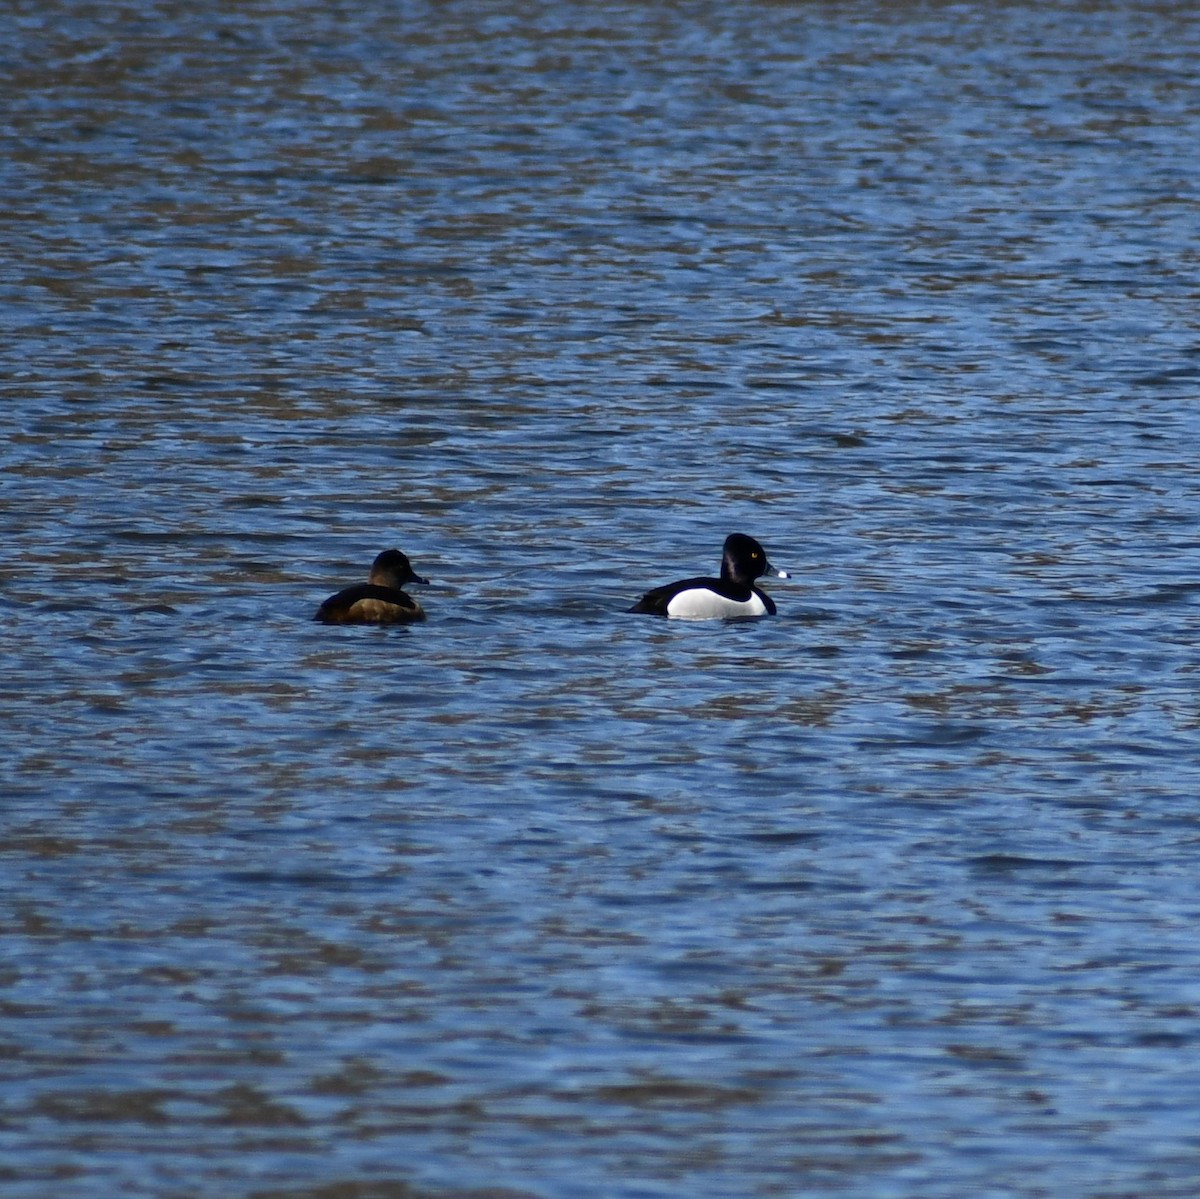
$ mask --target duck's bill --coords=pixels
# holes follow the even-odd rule
[[[419,584],[426,585],[430,585],[429,580],[423,577],[414,574],[410,581]]]
[[[767,573],[775,577],[786,579],[790,578],[792,576],[787,571],[775,568],[773,565],[768,562],[767,565]]]

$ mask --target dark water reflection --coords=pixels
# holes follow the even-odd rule
[[[1197,987],[1196,517],[1198,31],[1189,6],[861,5],[173,5],[16,5],[4,49],[0,311],[4,316],[3,673],[0,1184],[15,1199],[199,1195],[343,1199],[840,1195],[1195,1196]],[[751,625],[681,626],[622,614],[646,585],[711,567],[732,528],[754,532],[797,581],[774,584],[780,618]],[[434,581],[419,629],[331,629],[308,622],[315,605],[395,543]]]

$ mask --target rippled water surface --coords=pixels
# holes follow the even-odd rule
[[[1199,702],[1199,27],[1190,4],[365,3],[11,5],[0,61],[0,307],[4,399],[0,712],[0,1189],[14,1199],[137,1199],[699,1199],[836,1194],[886,1199],[1194,1197],[1200,1190]],[[795,579],[771,583],[780,616],[747,624],[664,622],[624,611],[649,586],[712,569],[731,530],[752,532]],[[394,544],[430,579],[425,625],[383,630],[316,626],[312,610]]]

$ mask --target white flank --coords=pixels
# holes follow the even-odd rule
[[[699,620],[765,616],[768,610],[758,596],[752,592],[748,600],[743,602],[733,601],[705,588],[694,588],[680,592],[670,600],[667,606],[667,616],[674,618]]]

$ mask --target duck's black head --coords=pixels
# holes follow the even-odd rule
[[[765,550],[756,539],[745,534],[735,533],[727,537],[724,544],[720,577],[748,584],[761,577],[768,574],[783,578],[789,577],[787,572],[774,568],[768,560]]]

